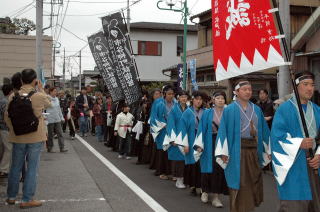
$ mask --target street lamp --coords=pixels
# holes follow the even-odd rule
[[[166,0],[166,5],[170,8],[161,7],[160,4],[163,3],[163,0],[159,0],[157,4],[158,9],[163,10],[167,10],[176,12],[180,12],[183,14],[184,20],[184,27],[183,46],[183,58],[182,56],[183,64],[183,89],[186,90],[187,72],[186,54],[187,46],[187,21],[188,13],[187,0],[184,0],[183,6],[182,8],[178,8],[174,7],[176,5],[177,1],[178,0]]]

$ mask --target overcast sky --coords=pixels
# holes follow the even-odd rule
[[[66,29],[61,29],[61,34],[58,41],[61,43],[60,53],[57,57],[56,74],[62,74],[62,61],[60,57],[63,56],[63,48],[65,47],[67,56],[76,54],[80,49],[86,45],[87,36],[91,35],[101,29],[101,22],[99,17],[112,13],[126,7],[126,0],[69,0],[69,5],[67,0],[59,0],[64,2],[63,6],[58,4],[53,7],[54,13],[57,16],[59,10],[58,22]],[[176,23],[180,23],[181,19],[181,13],[177,13],[170,11],[159,10],[156,5],[158,0],[141,0],[131,7],[131,22],[155,22]],[[36,17],[35,0],[1,0],[0,17],[8,16],[12,18],[16,17],[21,18],[27,18],[32,20],[35,22]],[[191,15],[197,14],[210,8],[211,6],[211,0],[188,0],[188,5]],[[91,70],[94,68],[95,64],[91,55],[90,50],[87,46],[82,52],[82,70]],[[75,75],[79,74],[79,70],[77,62],[80,61],[78,57],[69,58],[70,61],[66,75],[70,77],[71,72]],[[53,28],[45,31],[45,35],[52,35],[56,34],[55,39],[57,39],[61,27],[55,26]],[[44,15],[50,14],[51,8],[50,4],[44,3]],[[49,26],[49,16],[44,16],[44,27]],[[65,30],[67,30],[75,34],[80,38],[78,38]],[[62,25],[63,16],[66,11],[66,16]],[[53,25],[57,23],[55,15]],[[131,4],[138,0],[131,0]],[[46,2],[51,2],[51,0],[43,0]],[[52,0],[53,2],[57,2],[58,0]]]

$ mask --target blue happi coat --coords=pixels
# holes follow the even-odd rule
[[[309,178],[307,168],[306,151],[299,148],[304,136],[300,125],[299,114],[295,104],[290,100],[281,105],[277,110],[273,120],[271,135],[272,165],[273,163],[274,174],[278,184],[278,192],[281,200],[312,200],[312,196]],[[313,111],[314,119],[316,122],[316,130],[319,131],[320,115],[320,111],[318,106],[310,102],[309,103]],[[318,148],[316,154],[320,154],[320,148]],[[312,120],[306,120],[309,127],[308,121]]]
[[[194,154],[196,161],[200,158],[201,172],[202,173],[213,173],[213,165],[212,165],[215,159],[212,153],[213,153],[213,148],[215,148],[215,142],[217,141],[213,141],[212,133],[213,134],[212,126],[214,115],[214,110],[215,109],[211,108],[204,111],[197,133],[196,139],[194,145]],[[200,153],[196,151],[199,146],[203,151]]]
[[[194,151],[193,146],[195,141],[196,133],[196,117],[195,112],[193,107],[189,107],[182,115],[179,126],[179,133],[177,139],[177,144],[181,146],[189,147],[189,152],[185,154],[185,164],[187,165],[196,163],[194,156]],[[200,121],[201,123],[201,119],[200,117]]]
[[[229,160],[227,164],[221,164],[217,157],[217,162],[224,168],[226,180],[229,188],[239,190],[240,186],[240,174],[241,166],[240,168],[241,160],[241,147],[240,110],[239,106],[234,102],[224,109],[218,132],[216,143],[215,156],[219,156],[224,155],[229,157]],[[270,131],[266,122],[263,114],[260,108],[256,105],[250,102],[258,119],[258,127],[257,131],[258,135],[258,141],[257,150],[259,161],[261,167],[266,166],[270,161],[268,157],[271,154],[269,146],[270,140]]]
[[[171,141],[176,143],[178,132],[180,128],[179,126],[181,117],[182,117],[183,111],[180,104],[176,102],[173,108],[169,114],[168,117],[166,130],[167,130],[167,140],[166,138],[163,144],[163,148],[168,151],[168,156],[169,160],[179,161],[183,161],[184,160],[184,156],[178,146],[175,146],[171,145]]]
[[[159,150],[163,149],[163,143],[166,138],[167,140],[166,134],[167,136],[166,129],[168,113],[171,111],[167,111],[166,104],[166,102],[164,98],[159,98],[153,103],[152,108],[150,119],[150,130],[155,142],[156,142],[157,148]],[[173,104],[175,104],[176,100],[173,100]]]

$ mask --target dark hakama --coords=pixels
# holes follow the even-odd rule
[[[157,157],[157,148],[156,144],[153,139],[151,135],[150,138],[150,145],[149,147],[151,151],[150,154],[150,162],[149,169],[153,169],[152,170],[156,169]]]
[[[178,178],[182,178],[184,177],[184,173],[185,165],[184,161],[182,161],[172,160],[171,162],[172,172],[172,176]]]
[[[156,169],[155,174],[156,176],[161,175],[167,175],[167,176],[171,174],[171,161],[168,160],[168,155],[167,151],[157,149],[156,152],[156,158],[157,156],[156,163]]]
[[[241,139],[241,146],[240,183],[240,190],[230,189],[230,212],[249,212],[253,210],[260,205],[263,201],[263,181],[262,172],[260,167],[259,162],[257,151],[257,139]]]
[[[215,149],[213,146],[212,151],[213,159],[212,163],[212,167],[213,173],[202,173],[201,176],[201,184],[202,192],[220,194],[228,195],[229,193],[229,189],[225,178],[224,171],[218,163],[214,160],[214,155]],[[216,140],[217,134],[213,134],[212,139],[213,142],[217,141]]]
[[[192,187],[197,188],[201,188],[201,172],[200,163],[199,161],[194,164],[191,164],[185,165],[184,174],[184,184],[189,186],[190,188]]]

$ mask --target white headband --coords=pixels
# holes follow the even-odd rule
[[[305,75],[301,76],[295,80],[295,82],[297,85],[301,82],[308,79],[312,79],[314,78],[310,75]]]

